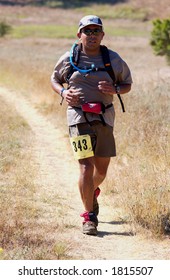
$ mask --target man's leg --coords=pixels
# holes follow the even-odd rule
[[[83,225],[83,232],[84,234],[95,235],[97,234],[97,230],[98,220],[96,215],[93,210],[93,206],[94,188],[93,180],[94,164],[94,159],[92,156],[91,158],[83,159],[79,160],[80,171],[79,184],[79,188],[83,204],[84,204],[84,207],[85,211],[80,215],[84,218]]]
[[[103,182],[106,176],[108,168],[110,161],[110,157],[94,157],[94,165],[93,180],[94,190]]]
[[[94,186],[93,180],[94,164],[94,158],[92,157],[90,158],[88,158],[79,160],[80,173],[79,182],[79,190],[81,195],[82,201],[84,205],[85,211],[92,212],[93,210],[93,204]]]
[[[84,206],[86,211],[90,212],[93,211],[93,202],[94,192],[97,187],[102,183],[106,176],[108,167],[110,162],[110,158],[108,157],[90,157],[92,158],[88,158],[79,160],[80,173],[79,182],[79,189]]]
[[[108,167],[110,162],[110,157],[105,158],[103,157],[95,157],[94,163],[95,167],[94,165],[93,181],[94,187],[93,204],[93,211],[98,217],[99,211],[99,205],[97,199],[97,198],[100,193],[99,185],[103,182],[106,176]]]
[[[110,158],[92,157],[91,158],[83,159],[79,160],[80,173],[79,182],[79,190],[81,195],[82,201],[84,205],[85,211],[81,216],[84,217],[83,226],[83,233],[92,235],[96,235],[97,233],[97,229],[98,221],[97,217],[99,210],[97,199],[95,199],[95,195],[94,192],[97,187],[101,184],[106,176],[107,171],[110,160]]]

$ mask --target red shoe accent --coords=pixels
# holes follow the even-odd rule
[[[89,213],[90,212],[86,211],[83,213],[79,215],[84,218],[83,224],[84,223],[88,221],[90,221]]]
[[[98,188],[94,191],[94,195],[96,199],[99,195],[101,191],[100,188]]]
[[[84,218],[83,224],[85,224],[87,222],[93,222],[97,225],[98,225],[98,221],[95,213],[94,212],[90,212],[86,211],[83,213],[79,215]]]

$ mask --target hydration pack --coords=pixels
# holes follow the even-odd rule
[[[109,52],[108,48],[104,45],[101,45],[100,48],[104,65],[105,66],[104,68],[98,67],[100,68],[95,68],[95,66],[93,64],[91,67],[84,70],[85,69],[78,68],[78,65],[80,57],[81,49],[82,49],[81,44],[74,44],[72,47],[70,55],[70,70],[67,77],[67,82],[69,85],[69,80],[72,75],[75,71],[79,71],[81,73],[86,73],[84,74],[94,71],[107,71],[108,75],[109,74],[113,81],[113,84],[117,85],[116,84],[116,80],[113,68],[112,68],[110,60]],[[125,111],[125,110],[123,102],[121,97],[120,94],[117,94],[118,97],[121,104],[122,110],[124,113]]]

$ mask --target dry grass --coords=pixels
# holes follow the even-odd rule
[[[117,115],[115,129],[118,156],[112,161],[105,186],[105,192],[111,204],[116,202],[117,206],[124,207],[124,214],[121,218],[130,220],[135,225],[137,224],[149,229],[154,235],[164,236],[164,225],[168,218],[170,212],[169,205],[170,190],[168,173],[169,165],[168,159],[169,151],[168,143],[169,131],[169,110],[168,106],[170,85],[166,78],[160,73],[160,69],[164,69],[166,65],[164,59],[153,55],[147,38],[132,38],[108,37],[104,43],[119,52],[129,64],[132,71],[134,83],[132,92],[124,98],[127,113],[122,114],[116,99],[115,102]],[[1,138],[6,145],[3,149],[0,162],[1,182],[1,213],[0,227],[1,237],[1,246],[4,250],[2,258],[7,259],[57,259],[69,258],[67,254],[69,245],[61,240],[56,244],[52,231],[61,231],[60,225],[52,225],[50,230],[48,224],[38,224],[40,211],[35,202],[35,194],[37,186],[30,180],[36,170],[30,168],[32,160],[31,154],[24,154],[25,147],[29,147],[29,140],[32,136],[26,123],[16,115],[16,112],[10,110],[7,115],[7,107],[3,104],[1,112]],[[18,40],[6,39],[0,41],[1,50],[0,57],[1,66],[0,73],[2,84],[21,92],[28,98],[44,113],[54,122],[62,123],[61,129],[66,132],[65,106],[59,106],[59,98],[54,96],[50,87],[50,76],[55,63],[58,58],[65,50],[69,49],[73,41],[66,39],[61,40],[31,39]],[[147,34],[149,34],[150,24],[143,23]],[[128,25],[127,21],[118,21],[114,24]],[[139,29],[143,28],[141,22],[135,24],[139,24]],[[66,11],[70,17],[73,15]],[[129,23],[132,27],[134,23]]]
[[[0,259],[68,259],[69,246],[69,242],[64,241],[64,243],[61,238],[56,239],[54,236],[56,231],[59,232],[63,231],[63,225],[58,225],[57,223],[49,225],[48,220],[42,220],[43,212],[37,201],[37,191],[41,186],[34,183],[35,176],[37,171],[31,151],[31,144],[33,141],[33,136],[29,127],[25,121],[16,113],[15,109],[11,107],[2,100],[1,99],[0,114],[0,137],[1,141],[0,148],[0,228]],[[48,201],[55,205],[56,201]]]
[[[136,57],[136,53],[131,54],[132,59],[131,68],[134,73],[133,76],[134,84],[131,93],[124,97],[127,110],[125,115],[120,114],[117,107],[117,118],[115,130],[115,134],[117,139],[118,156],[113,162],[112,169],[110,171],[110,180],[109,184],[114,188],[116,192],[120,192],[121,196],[119,197],[120,205],[124,205],[125,217],[129,216],[129,219],[135,223],[149,229],[154,235],[159,236],[165,233],[165,223],[168,223],[170,211],[169,201],[170,197],[170,179],[169,168],[170,164],[169,153],[169,125],[170,121],[169,110],[169,96],[170,84],[166,72],[162,75],[161,69],[167,69],[162,58],[154,58],[148,46],[143,44],[142,51]],[[141,43],[138,49],[138,42],[135,47],[140,51]]]
[[[117,141],[120,150],[120,154],[116,160],[114,166],[115,170],[119,169],[114,176],[121,179],[116,183],[117,187],[122,193],[122,197],[120,200],[131,220],[149,229],[155,234],[159,235],[165,233],[165,220],[169,220],[170,208],[169,204],[170,194],[169,176],[168,172],[170,164],[168,156],[169,154],[169,141],[168,137],[169,125],[168,114],[169,110],[168,105],[169,99],[167,96],[163,96],[150,89],[150,92],[154,92],[156,96],[148,98],[143,91],[143,98],[138,97],[138,111],[132,111],[126,122],[126,127],[122,127],[119,123],[117,129],[122,131],[118,134]],[[126,135],[124,139],[122,139],[122,135]],[[165,87],[162,83],[162,89]]]
[[[1,185],[0,208],[1,206],[0,231],[1,234],[0,239],[1,247],[6,250],[7,247],[10,251],[17,243],[21,243],[21,239],[23,235],[26,220],[28,219],[28,212],[31,219],[34,211],[34,207],[30,207],[30,202],[27,201],[27,198],[32,199],[34,192],[34,185],[30,179],[30,172],[33,178],[33,171],[28,167],[30,162],[29,145],[30,132],[28,126],[24,120],[16,114],[15,110],[11,108],[1,100],[0,121],[1,130],[0,132],[1,144],[0,151],[1,155],[0,168]],[[25,149],[28,149],[28,152],[25,156]]]

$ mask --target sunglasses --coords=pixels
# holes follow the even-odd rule
[[[102,34],[102,30],[98,28],[94,29],[85,29],[81,31],[83,33],[87,36],[89,36],[93,35],[98,36],[101,32]]]

